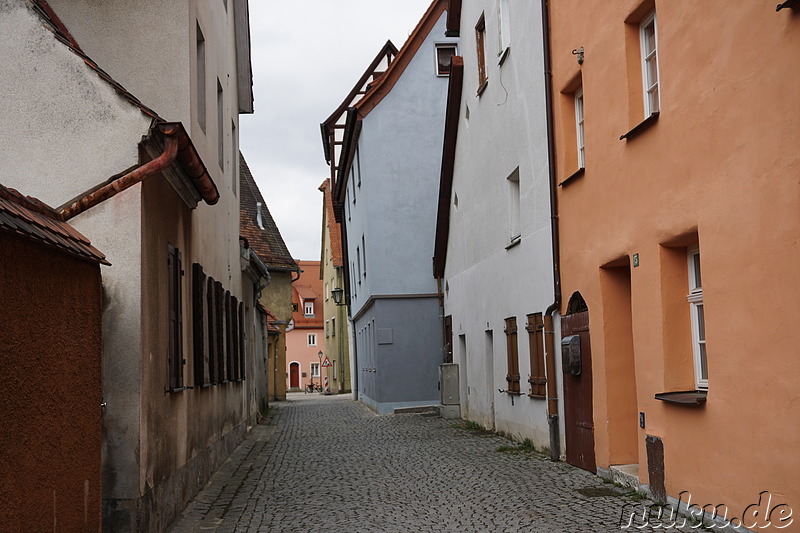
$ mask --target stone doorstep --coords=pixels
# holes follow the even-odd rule
[[[430,406],[423,406],[400,408],[394,408],[394,414],[416,414],[439,413],[439,405],[432,405]]]

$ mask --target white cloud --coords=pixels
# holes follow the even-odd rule
[[[315,0],[282,2],[250,0],[250,15],[255,101],[255,115],[242,115],[240,129],[242,151],[292,255],[298,259],[319,259],[322,194],[316,189],[330,173],[323,154],[319,126],[342,101],[386,41],[390,38],[399,49],[430,4],[430,0],[404,0],[398,3],[379,0]]]

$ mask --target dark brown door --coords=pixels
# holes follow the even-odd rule
[[[564,388],[566,458],[568,464],[596,473],[593,418],[591,349],[588,310],[563,316],[561,320],[561,333],[563,338],[572,335],[578,335],[580,339],[581,353],[581,372],[577,376],[563,372]]]
[[[299,373],[299,363],[290,363],[290,388],[295,389],[300,388]]]
[[[452,321],[452,317],[453,316],[449,315],[444,318],[445,332],[444,362],[447,363],[453,363],[453,340]]]

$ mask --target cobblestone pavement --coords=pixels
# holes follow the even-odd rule
[[[289,395],[289,401],[271,404],[270,423],[257,426],[172,526],[171,533],[200,532],[442,532],[577,532],[620,531],[622,509],[642,509],[642,504],[624,495],[625,490],[603,482],[600,478],[564,463],[554,463],[538,453],[498,451],[498,447],[514,444],[500,436],[457,426],[464,423],[424,414],[377,415],[348,396]],[[633,528],[640,531],[677,531],[673,529]]]

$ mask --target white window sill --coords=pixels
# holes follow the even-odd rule
[[[521,243],[521,235],[517,235],[511,239],[511,242],[506,246],[505,247],[506,251],[516,246]]]

